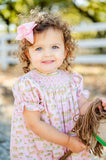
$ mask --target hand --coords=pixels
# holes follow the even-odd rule
[[[99,106],[98,105],[99,110],[101,107],[105,108],[103,109],[106,110],[106,98],[103,97],[99,99],[103,100],[102,101],[102,106]]]
[[[77,153],[81,152],[86,149],[86,145],[83,144],[80,139],[76,136],[70,136],[69,141],[67,145],[67,149],[68,147],[73,153]]]

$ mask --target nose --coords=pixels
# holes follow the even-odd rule
[[[52,53],[50,49],[45,49],[44,54],[45,57],[49,57],[52,56]]]

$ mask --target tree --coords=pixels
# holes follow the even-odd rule
[[[3,21],[8,25],[12,23],[13,23],[17,24],[18,20],[18,19],[17,15],[22,14],[28,14],[30,10],[36,8],[34,7],[38,6],[42,9],[41,10],[45,7],[46,7],[50,10],[53,5],[53,3],[51,0],[1,0],[0,3],[0,15],[1,21]],[[63,3],[64,1],[65,0],[59,1],[61,0],[55,0],[54,2],[56,2]]]
[[[105,1],[93,0],[84,0],[84,2],[86,2],[86,6],[85,3],[79,4],[79,0],[53,0],[55,1],[47,0],[0,0],[0,21],[4,21],[8,26],[12,23],[16,24],[17,26],[18,22],[18,16],[16,15],[23,14],[29,14],[29,11],[37,6],[39,6],[41,10],[45,8],[48,8],[50,11],[53,7],[54,6],[58,6],[59,10],[60,11],[61,11],[64,18],[67,19],[70,24],[78,24],[82,21],[86,21],[87,23],[96,22],[102,22],[106,21],[106,3]],[[101,36],[104,36],[104,33],[102,33]],[[100,36],[100,34],[97,35]]]

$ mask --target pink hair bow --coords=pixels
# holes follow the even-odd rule
[[[21,40],[25,38],[26,39],[31,43],[33,44],[34,41],[33,30],[34,27],[37,26],[37,22],[36,24],[33,20],[33,22],[26,23],[21,25],[17,28],[17,31],[18,35],[16,36],[16,40]]]

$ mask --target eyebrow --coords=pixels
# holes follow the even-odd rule
[[[33,45],[33,48],[41,47],[43,45],[39,44],[37,45]]]
[[[37,44],[36,46],[36,44],[32,47],[36,47],[34,48],[38,47],[42,47],[44,45],[42,44]],[[62,44],[58,43],[54,43],[49,45],[59,45],[60,46]]]
[[[59,43],[53,43],[56,45],[62,45]]]

